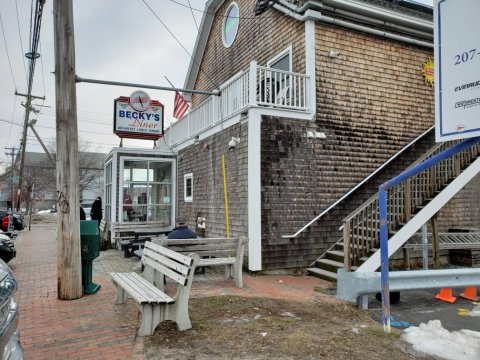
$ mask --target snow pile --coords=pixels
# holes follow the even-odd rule
[[[410,327],[403,330],[402,339],[407,342],[413,345],[413,348],[418,351],[435,356],[441,359],[454,360],[465,360],[480,359],[480,332],[463,329],[463,330],[451,332],[443,328],[439,320],[433,320],[425,324],[421,323],[419,327]]]

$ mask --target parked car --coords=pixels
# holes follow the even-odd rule
[[[19,230],[17,231],[23,230],[25,226],[23,222],[24,218],[23,214],[9,211],[0,211],[0,220],[1,230],[6,233],[12,233],[14,229],[15,230]]]
[[[13,240],[7,235],[2,233],[1,235],[0,233],[0,259],[7,263],[11,260],[16,256],[16,251]]]
[[[1,230],[5,233],[12,233],[14,229],[13,221],[13,217],[10,211],[0,211],[0,222]]]
[[[16,213],[14,212],[13,214],[12,212],[14,229],[19,231],[24,229],[25,228],[24,219],[24,215],[20,213]]]
[[[18,307],[14,297],[18,287],[16,280],[12,272],[6,263],[0,260],[0,355],[0,360],[24,360],[23,349],[21,345],[19,331],[17,330],[18,318]]]

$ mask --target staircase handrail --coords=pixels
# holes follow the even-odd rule
[[[387,182],[389,191],[385,191],[384,196],[389,199],[389,218],[387,222],[389,231],[393,231],[400,225],[411,220],[413,210],[430,201],[432,196],[444,186],[452,176],[457,176],[479,151],[477,143],[465,141],[455,141],[438,144],[431,149],[423,156],[399,175],[394,178],[396,182]],[[368,252],[379,247],[379,230],[383,223],[378,217],[378,213],[382,211],[378,194],[374,194],[368,201],[363,204],[343,220],[344,269],[349,272],[353,262],[353,266],[364,257],[369,257]],[[426,173],[426,179],[430,179],[425,184],[425,177],[418,182],[413,180],[418,175],[430,169],[418,171],[437,159],[441,159],[431,166],[434,172],[441,163],[440,170],[445,172],[448,178],[443,175],[432,183],[431,173]],[[411,191],[416,194],[414,200],[410,196]],[[443,156],[450,151],[453,156]],[[416,191],[410,188],[415,185]],[[409,177],[404,176],[409,173]]]
[[[295,233],[288,235],[282,235],[282,238],[295,238],[313,224],[328,213],[340,203],[348,197],[365,183],[369,180],[390,163],[410,147],[425,136],[435,128],[432,126],[404,147],[368,176],[331,205],[316,217]]]
[[[375,193],[361,205],[346,217],[342,221],[342,223],[348,222],[356,216],[368,206],[376,199],[378,198],[378,193]],[[438,143],[431,148],[423,155],[414,162],[408,167],[404,170],[407,170],[417,165],[433,155],[440,148],[447,143]],[[344,225],[342,225],[338,230],[342,230]]]

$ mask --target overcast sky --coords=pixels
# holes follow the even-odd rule
[[[206,0],[79,0],[74,2],[74,23],[76,54],[76,73],[79,77],[153,85],[169,86],[164,75],[177,87],[183,87],[190,57],[143,2],[147,2],[158,16],[175,35],[183,46],[191,53],[197,36],[196,22],[200,24],[203,12],[192,11],[186,6],[190,2],[192,7],[203,11]],[[29,49],[31,3],[37,0],[1,0],[0,13],[2,22],[0,47],[0,159],[7,160],[5,147],[20,147],[21,132],[26,110],[20,105],[26,98],[13,95],[16,90],[21,93],[27,93],[26,72],[29,66],[24,55]],[[118,146],[120,141],[113,133],[113,100],[120,96],[128,96],[136,89],[132,88],[78,83],[77,88],[77,104],[80,141],[91,141],[90,151],[107,153],[114,146]],[[31,118],[37,118],[36,130],[46,144],[55,139],[55,119],[54,50],[52,0],[47,0],[42,20],[40,49],[41,57],[37,61],[32,95],[46,97],[45,101],[33,101],[41,111],[39,115],[31,114]],[[156,99],[165,105],[165,120],[166,126],[172,119],[174,92],[146,90],[152,99]],[[27,151],[42,152],[42,148],[30,130],[27,142]],[[125,139],[124,146],[152,148],[154,142]],[[431,5],[433,0],[416,0]]]
[[[76,57],[76,74],[81,77],[133,83],[169,86],[164,75],[177,87],[183,87],[190,59],[188,55],[149,9],[142,0],[83,0],[74,2],[74,22]],[[0,142],[1,158],[5,159],[5,147],[20,147],[21,131],[25,114],[25,109],[21,105],[27,99],[14,95],[15,90],[21,93],[27,93],[26,71],[28,64],[24,55],[29,49],[31,0],[1,0],[0,11],[3,29],[0,39]],[[120,139],[112,134],[113,124],[113,100],[119,96],[129,96],[135,88],[78,83],[76,88],[79,132],[79,138],[93,143],[90,151],[107,153],[112,147],[119,145]],[[42,20],[40,49],[41,58],[37,60],[32,95],[46,97],[46,101],[36,100],[34,104],[47,106],[37,108],[41,110],[41,114],[29,116],[37,119],[36,130],[46,144],[55,138],[55,109],[54,54],[53,19],[52,10],[53,0],[47,0]],[[145,0],[191,54],[197,34],[197,28],[191,10],[170,0]],[[165,120],[167,124],[172,119],[173,105],[173,92],[152,90],[146,90],[152,99],[156,99],[165,105]],[[43,152],[41,146],[30,130],[27,142],[27,151]],[[153,141],[131,140],[126,139],[123,146],[153,148]],[[204,10],[205,0],[190,0],[192,8]],[[202,12],[194,11],[196,22],[200,24]],[[187,6],[188,0],[174,0]],[[16,6],[18,6],[18,22]]]

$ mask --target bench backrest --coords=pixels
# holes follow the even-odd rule
[[[239,238],[208,238],[186,239],[162,239],[158,242],[169,249],[177,252],[183,254],[195,253],[201,257],[236,257],[239,252],[243,253],[243,247],[247,240],[244,236]]]
[[[195,266],[198,261],[198,255],[192,254],[187,255],[181,254],[151,242],[146,242],[141,260],[141,261],[145,268],[143,276],[160,288],[163,288],[163,275],[173,280],[182,286],[186,286],[190,275],[193,271]]]
[[[111,223],[112,231],[117,232],[125,232],[143,229],[157,228],[162,227],[167,227],[170,225],[157,222],[113,222]]]
[[[99,227],[100,231],[103,231],[101,232],[105,231],[106,227],[106,221],[107,220],[103,219],[100,222]]]

